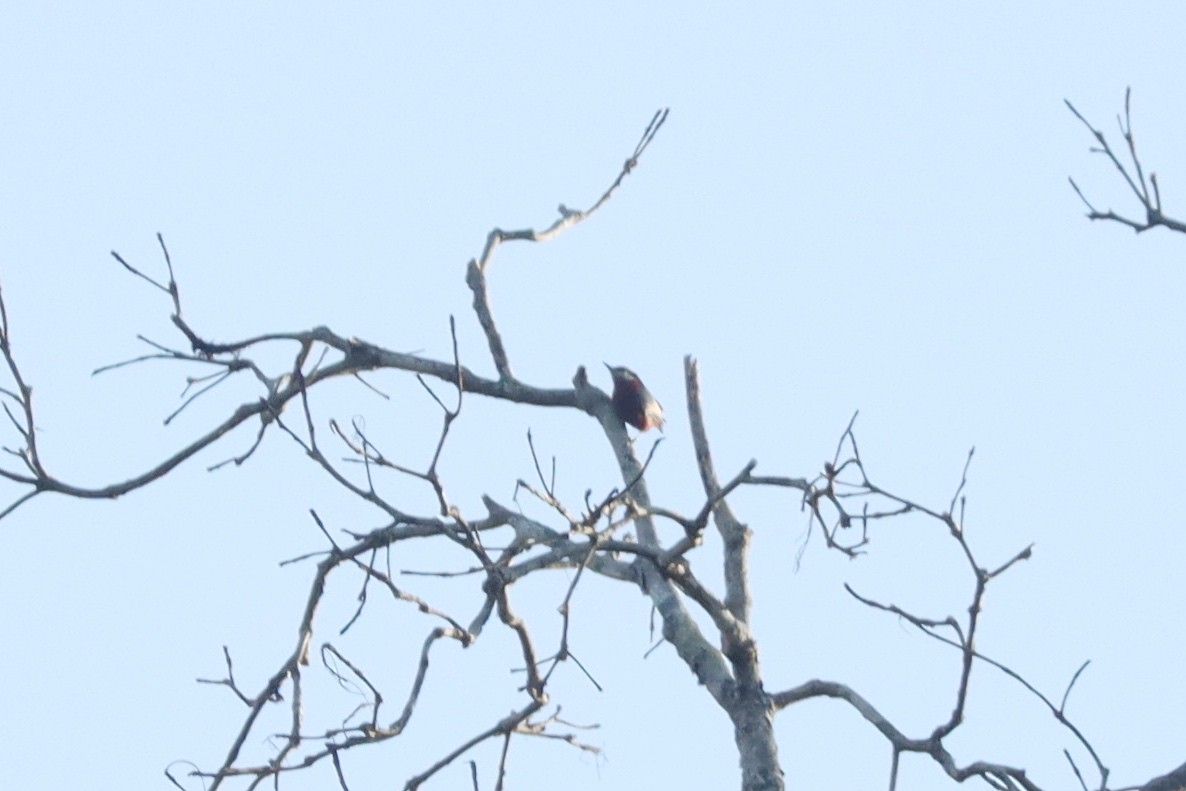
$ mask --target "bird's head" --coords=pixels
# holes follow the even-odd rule
[[[611,375],[615,386],[622,385],[637,385],[640,381],[638,376],[628,368],[621,366],[612,366],[607,363],[604,363]]]

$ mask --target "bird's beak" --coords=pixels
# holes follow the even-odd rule
[[[611,375],[613,371],[613,367],[607,363],[602,362],[605,366],[611,373]]]

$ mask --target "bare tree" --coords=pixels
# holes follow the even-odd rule
[[[1138,233],[1160,226],[1182,233],[1186,233],[1186,223],[1168,216],[1163,212],[1161,192],[1156,173],[1145,169],[1138,157],[1131,119],[1131,87],[1126,90],[1123,118],[1118,114],[1116,120],[1130,163],[1122,161],[1123,154],[1118,154],[1108,142],[1103,132],[1088,121],[1069,100],[1064,100],[1069,109],[1093,135],[1098,144],[1089,151],[1103,155],[1114,165],[1141,206],[1144,213],[1144,219],[1134,219],[1118,214],[1111,209],[1104,211],[1098,210],[1086,197],[1073,178],[1069,178],[1070,184],[1088,209],[1087,217],[1092,220],[1114,221],[1131,228]]]
[[[647,490],[647,470],[658,444],[641,460],[610,397],[577,365],[570,387],[546,388],[518,379],[491,307],[488,277],[503,242],[546,242],[600,210],[634,170],[668,117],[657,111],[608,189],[585,211],[560,207],[558,218],[543,230],[492,230],[464,276],[489,350],[489,375],[463,364],[452,319],[452,359],[397,352],[320,327],[217,343],[188,323],[169,251],[158,235],[167,278],[157,278],[113,252],[126,271],[165,295],[184,344],[176,347],[144,338],[147,354],[104,369],[157,360],[183,361],[208,371],[188,378],[190,393],[179,411],[237,375],[256,379],[260,396],[236,408],[194,441],[136,477],[91,489],[57,478],[38,447],[33,392],[19,367],[6,312],[0,300],[0,346],[10,383],[0,391],[16,442],[6,449],[14,460],[0,475],[23,489],[0,513],[0,519],[43,493],[82,498],[114,498],[152,483],[243,424],[256,427],[250,446],[212,468],[249,461],[267,434],[283,434],[342,489],[382,513],[386,523],[376,529],[333,531],[314,510],[310,515],[325,538],[325,548],[288,562],[317,560],[315,573],[296,615],[298,635],[287,656],[263,683],[248,689],[235,675],[231,651],[224,647],[225,675],[202,683],[224,686],[242,702],[246,712],[223,757],[204,766],[171,767],[167,776],[181,789],[199,781],[212,790],[236,782],[252,789],[298,771],[326,765],[343,789],[349,788],[346,767],[353,752],[399,738],[415,715],[436,646],[443,640],[471,646],[493,625],[514,636],[522,679],[515,711],[446,746],[403,786],[413,790],[487,740],[502,743],[495,788],[503,788],[507,755],[518,738],[554,738],[591,751],[551,698],[550,681],[559,666],[578,662],[569,645],[569,607],[573,594],[591,575],[636,588],[651,600],[666,640],[731,723],[745,791],[781,790],[786,784],[773,729],[776,714],[812,698],[832,698],[853,709],[889,743],[888,787],[896,788],[902,754],[927,755],[956,782],[978,777],[996,789],[1039,789],[1022,767],[979,760],[960,764],[947,745],[963,722],[973,666],[984,665],[1004,674],[1041,701],[1090,764],[1081,768],[1066,750],[1069,767],[1084,788],[1108,789],[1109,769],[1065,711],[1079,668],[1060,695],[1045,693],[975,645],[986,589],[1031,553],[1029,545],[990,561],[980,559],[965,533],[965,488],[972,452],[948,502],[931,506],[877,485],[858,449],[853,416],[821,471],[802,476],[756,473],[757,461],[723,473],[713,461],[696,360],[684,359],[687,408],[702,490],[691,510],[654,502]],[[752,632],[751,530],[734,512],[729,496],[753,486],[780,491],[803,512],[815,543],[854,558],[870,550],[871,535],[902,518],[922,518],[934,527],[934,540],[953,542],[973,589],[965,611],[938,618],[922,616],[847,588],[854,601],[903,621],[949,648],[959,671],[948,715],[920,733],[908,734],[855,688],[837,681],[813,678],[791,688],[768,692],[763,681],[762,654]],[[550,517],[544,521],[483,495],[485,513],[465,513],[449,495],[439,465],[456,420],[473,397],[576,410],[599,422],[620,472],[622,485],[575,503],[564,502],[533,445],[535,483],[519,480],[516,490],[543,505]],[[433,453],[417,468],[388,454],[360,421],[347,426],[317,416],[309,395],[326,381],[351,377],[370,388],[363,374],[384,369],[414,375],[439,411],[440,428]],[[435,621],[424,635],[417,669],[402,700],[379,688],[368,670],[327,639],[318,615],[335,573],[357,587],[357,609],[339,631],[346,632],[363,616],[375,590]],[[471,565],[461,572],[434,571],[440,581],[467,575],[482,579],[481,592],[463,615],[452,613],[415,587],[418,576],[393,572],[389,554],[398,545],[428,540],[460,550]],[[515,584],[558,570],[572,575],[558,606],[563,623],[558,642],[541,646],[534,625],[518,613]],[[305,723],[313,656],[334,681],[360,689],[366,703],[329,725]],[[385,495],[385,479],[404,475],[431,490],[436,512],[417,514]],[[259,737],[265,710],[287,710],[288,728],[262,762],[244,757],[248,737]],[[256,352],[290,344],[297,346],[283,370],[265,370]],[[692,559],[723,568],[723,590],[712,590],[693,570]],[[1159,223],[1181,229],[1161,215],[1155,179],[1151,205],[1138,167],[1137,191]],[[703,540],[710,529],[721,536],[722,556],[706,558]],[[1186,767],[1148,784],[1160,790],[1180,781]],[[660,523],[676,526],[678,540],[660,541]]]

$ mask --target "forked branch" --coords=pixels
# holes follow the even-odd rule
[[[1138,233],[1160,226],[1176,232],[1186,233],[1186,223],[1167,216],[1163,213],[1161,192],[1156,173],[1150,172],[1148,177],[1137,153],[1131,118],[1131,87],[1125,91],[1124,117],[1117,115],[1117,123],[1127,151],[1127,163],[1112,147],[1101,130],[1091,124],[1069,100],[1064,100],[1068,108],[1091,133],[1098,144],[1090,149],[1091,153],[1103,154],[1115,167],[1143,209],[1144,219],[1135,219],[1116,213],[1112,209],[1098,210],[1087,198],[1073,178],[1068,179],[1073,189],[1088,209],[1087,217],[1092,220],[1114,221],[1131,228]]]

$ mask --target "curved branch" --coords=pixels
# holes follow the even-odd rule
[[[965,767],[958,767],[954,758],[943,745],[940,737],[933,735],[925,739],[911,739],[899,730],[866,699],[848,686],[836,682],[812,680],[797,687],[774,694],[770,699],[776,711],[801,701],[821,697],[828,697],[845,701],[890,742],[895,753],[908,752],[929,755],[940,765],[948,776],[959,782],[975,777],[1002,784],[996,787],[1018,787],[1031,791],[1040,791],[1039,787],[1029,780],[1024,769],[981,761],[974,762]]]

